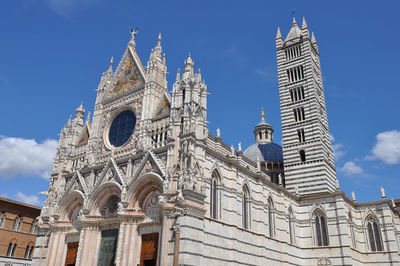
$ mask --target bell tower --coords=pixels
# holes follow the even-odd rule
[[[337,190],[336,172],[330,138],[322,79],[318,46],[313,32],[309,38],[309,30],[304,17],[301,29],[297,25],[294,17],[291,29],[283,41],[279,27],[276,37],[276,45],[279,87],[283,142],[283,151],[286,186],[289,191],[302,195],[324,192],[332,192]]]

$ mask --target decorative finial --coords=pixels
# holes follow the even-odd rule
[[[231,153],[233,157],[235,154],[234,146],[232,144],[231,147]]]
[[[355,193],[353,190],[351,194],[352,194],[352,199],[355,203],[356,202],[356,198]]]
[[[396,208],[396,205],[394,200],[392,197],[391,201],[392,203],[392,207],[395,208]]]
[[[385,191],[383,187],[380,187],[382,199],[386,199]]]
[[[295,19],[295,8],[293,8],[292,10],[292,14],[291,12],[293,19],[294,24],[296,22]]]
[[[161,42],[162,38],[161,37],[161,33],[159,33],[158,38],[158,46],[161,46]]]
[[[261,116],[263,120],[265,115],[264,113],[263,106],[262,109]]]
[[[113,55],[110,60],[110,67],[114,66],[113,65]]]
[[[135,44],[135,37],[136,35],[139,31],[139,27],[136,27],[136,30],[132,30],[134,29],[130,28],[131,37],[131,41],[129,42],[133,42],[131,43]]]
[[[220,130],[221,129],[217,128],[217,137],[220,138]]]
[[[241,152],[242,151],[241,142],[239,142],[238,145],[238,151]]]

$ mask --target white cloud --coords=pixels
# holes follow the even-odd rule
[[[337,161],[347,153],[345,152],[347,151],[343,150],[343,144],[338,143],[334,144],[335,140],[335,138],[333,134],[330,134],[330,137],[332,148],[334,155],[334,160]]]
[[[42,203],[39,199],[38,196],[34,195],[26,195],[20,192],[18,192],[16,196],[19,201],[23,202],[28,204],[35,205],[39,206],[43,204]]]
[[[359,174],[363,172],[363,169],[359,166],[354,163],[355,162],[349,161],[345,163],[343,167],[338,170],[342,171],[345,175],[354,175]]]
[[[46,140],[42,143],[38,143],[33,139],[16,138],[0,136],[0,177],[9,178],[18,174],[25,175],[39,175],[45,178],[49,178],[53,163],[53,158],[55,155],[57,144],[57,140]]]
[[[276,74],[272,71],[272,67],[263,67],[265,68],[260,68],[256,69],[256,74],[263,78],[264,80],[269,82],[273,82],[274,78],[274,74]]]
[[[48,0],[48,3],[51,9],[60,15],[68,18],[69,17],[78,10],[102,2],[102,0]]]
[[[373,155],[365,157],[368,160],[373,160],[378,159],[382,161],[387,164],[396,164],[400,163],[400,131],[394,130],[390,130],[392,131],[387,131],[377,134],[376,139],[377,140],[371,152]]]
[[[336,162],[338,160],[346,154],[346,151],[342,150],[343,146],[343,144],[332,144],[332,149],[334,154],[334,158]]]

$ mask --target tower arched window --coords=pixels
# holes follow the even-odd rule
[[[218,219],[219,217],[218,213],[219,211],[218,204],[219,206],[219,195],[218,186],[220,178],[220,177],[217,171],[214,171],[212,174],[210,189],[210,217],[214,219]]]
[[[306,160],[306,155],[304,150],[300,150],[299,153],[301,162],[305,162]]]
[[[316,240],[316,244],[319,246],[327,246],[329,245],[328,234],[327,228],[326,217],[321,211],[317,211],[314,216],[315,222],[315,228]]]
[[[378,223],[376,219],[372,217],[370,217],[367,221],[367,225],[368,235],[370,250],[373,251],[383,251],[383,247],[381,237],[381,235]]]
[[[291,208],[290,207],[288,212],[289,218],[289,225],[288,223],[289,231],[289,236],[290,242],[291,244],[295,244],[295,232],[294,221],[294,217],[293,212]]]
[[[248,229],[250,228],[250,214],[251,216],[250,207],[250,193],[248,188],[245,184],[243,187],[242,198],[242,222],[243,228]]]
[[[274,204],[271,197],[269,197],[268,200],[268,220],[269,232],[269,236],[272,237],[274,236],[275,219],[274,218]]]

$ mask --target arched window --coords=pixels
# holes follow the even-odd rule
[[[305,152],[304,150],[301,150],[299,151],[301,162],[305,162],[306,161],[306,157]]]
[[[14,229],[15,231],[19,231],[21,228],[21,226],[23,221],[22,216],[18,216],[15,218],[14,225]]]
[[[218,219],[218,206],[219,202],[218,191],[217,187],[219,179],[219,175],[217,171],[214,171],[212,174],[210,189],[210,217],[214,219]]]
[[[31,234],[35,234],[36,233],[37,225],[35,221],[33,221],[31,225],[30,232]]]
[[[242,220],[243,228],[248,229],[250,228],[250,195],[248,187],[245,185],[243,186],[242,199]]]
[[[368,239],[369,237],[370,250],[373,251],[383,251],[383,246],[382,244],[380,230],[378,225],[377,220],[372,217],[370,217],[367,221]]]
[[[32,242],[28,244],[26,248],[24,258],[26,259],[30,259],[32,257],[34,246]]]
[[[316,240],[316,244],[319,246],[328,246],[328,236],[326,218],[325,216],[321,211],[317,211],[315,214],[315,222]]]
[[[274,205],[271,197],[269,197],[268,200],[268,220],[269,232],[269,236],[272,237],[274,236]]]
[[[348,214],[349,222],[350,230],[350,234],[352,242],[352,247],[355,248],[356,248],[356,243],[354,231],[354,226],[352,216],[350,210]]]
[[[288,212],[289,218],[289,225],[288,223],[289,229],[289,236],[290,242],[291,244],[295,244],[295,234],[294,221],[294,217],[293,212],[291,208],[290,207]]]
[[[3,227],[4,224],[6,219],[6,215],[5,211],[1,211],[0,216],[0,228]]]
[[[14,257],[14,255],[17,244],[15,239],[14,239],[9,243],[8,247],[7,254],[8,257]]]

